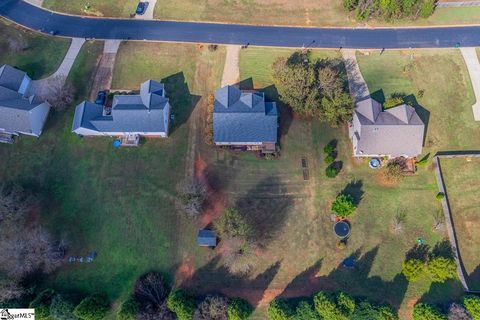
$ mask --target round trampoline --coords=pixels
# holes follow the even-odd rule
[[[334,231],[337,237],[338,237],[341,239],[343,239],[347,237],[350,233],[350,225],[345,221],[339,221],[335,223],[334,227]]]
[[[381,164],[379,159],[377,158],[372,158],[369,162],[369,167],[373,169],[377,169],[380,167],[380,163]]]

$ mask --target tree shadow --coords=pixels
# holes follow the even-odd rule
[[[470,290],[476,291],[480,291],[480,265],[478,265],[473,272],[472,272],[465,277],[467,278],[466,280]]]
[[[236,200],[234,207],[238,209],[245,217],[253,229],[253,239],[260,245],[266,245],[284,226],[290,209],[294,202],[292,197],[286,194],[288,190],[286,190],[281,180],[275,176],[270,176],[261,180],[245,194]]]
[[[194,108],[197,107],[201,97],[196,95],[191,94],[183,72],[179,72],[164,78],[160,81],[165,84],[166,96],[169,98],[171,107],[171,113],[174,119],[170,125],[170,135],[185,123],[187,122]]]
[[[402,274],[398,274],[390,281],[386,281],[378,276],[369,277],[372,266],[379,249],[378,245],[362,255],[360,249],[352,253],[348,258],[354,259],[355,263],[353,268],[346,268],[341,263],[327,275],[323,276],[317,276],[320,270],[321,265],[321,261],[317,261],[316,263],[293,279],[280,296],[285,298],[295,296],[309,296],[323,290],[328,291],[343,291],[348,293],[355,297],[365,299],[378,304],[387,303],[392,306],[395,310],[398,310],[404,298],[408,286],[408,282]]]
[[[277,261],[252,279],[250,279],[246,276],[240,276],[232,275],[222,263],[220,255],[217,255],[205,265],[195,271],[191,278],[183,282],[180,286],[187,288],[194,294],[201,296],[220,292],[228,296],[235,297],[239,297],[249,301],[254,308],[258,306],[263,297],[264,293],[278,272],[281,266],[281,262]]]
[[[416,259],[422,261],[422,262],[426,262],[429,256],[430,252],[430,246],[425,244],[417,244],[411,248],[406,254],[406,260],[412,259]]]
[[[413,94],[411,94],[403,97],[404,102],[408,105],[412,106],[424,124],[424,133],[423,144],[421,145],[425,146],[425,145],[428,129],[430,114],[430,112],[421,105],[418,102],[416,98]]]
[[[370,98],[371,98],[376,101],[383,105],[383,104],[385,101],[386,100],[383,89],[380,89],[370,94]]]
[[[428,292],[424,293],[418,302],[433,304],[439,307],[442,311],[446,313],[450,304],[453,302],[458,301],[465,293],[462,287],[460,282],[457,280],[448,280],[444,283],[433,282],[430,286]]]
[[[363,181],[361,180],[354,180],[350,182],[349,182],[341,192],[341,194],[349,195],[352,196],[355,205],[358,206],[363,198],[364,192],[362,189],[363,187]]]
[[[444,239],[436,243],[432,250],[431,254],[436,257],[438,256],[443,257],[449,259],[453,259],[454,257],[454,253],[452,249],[450,241],[448,239]]]

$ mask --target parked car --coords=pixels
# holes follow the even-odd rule
[[[105,105],[107,93],[106,91],[99,91],[97,94],[96,98],[95,103],[101,105]]]
[[[137,6],[136,13],[138,15],[143,15],[146,11],[148,7],[149,3],[147,2],[139,2]]]

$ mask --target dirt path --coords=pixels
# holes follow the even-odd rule
[[[241,47],[233,45],[226,46],[227,51],[222,78],[221,85],[222,87],[228,85],[239,85],[240,80],[239,59]]]
[[[102,90],[110,90],[112,81],[113,73],[114,66],[116,57],[121,41],[119,40],[107,40],[104,44],[104,48],[102,56],[99,64],[97,68],[95,76],[93,82],[90,95],[90,100],[94,101],[98,92]]]
[[[370,95],[368,87],[361,73],[356,57],[356,50],[348,50],[342,49],[342,56],[345,62],[345,66],[348,78],[350,95],[354,101],[360,101],[366,98]]]

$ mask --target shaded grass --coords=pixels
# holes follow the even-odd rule
[[[176,184],[184,178],[185,159],[187,147],[188,127],[186,123],[177,123],[169,139],[148,139],[138,148],[117,150],[112,147],[110,138],[78,138],[70,132],[74,109],[73,104],[67,111],[53,115],[40,139],[21,137],[14,146],[0,146],[0,180],[19,182],[36,193],[42,204],[42,219],[55,234],[66,240],[68,248],[67,255],[84,256],[94,250],[99,255],[92,264],[67,264],[62,267],[43,284],[61,291],[84,294],[103,291],[113,300],[123,297],[130,291],[133,283],[141,274],[153,270],[165,273],[168,280],[173,280],[173,274],[184,253],[196,251],[195,226],[176,210]],[[222,63],[223,48],[214,53],[198,50],[193,45],[189,59],[194,61],[190,64],[183,64],[186,59],[178,55],[176,60],[162,59],[162,51],[167,57],[172,45],[152,45],[120,51],[117,59],[145,73],[136,73],[137,81],[153,78],[160,79],[172,77],[172,72],[183,71],[186,88],[193,87],[199,96],[204,88],[218,82],[221,73],[216,66]],[[69,80],[79,87],[88,82],[95,67],[96,55],[101,51],[101,45],[89,43],[83,48]],[[189,91],[181,90],[173,93],[172,106],[179,119],[187,119],[195,101]],[[142,50],[155,50],[155,68],[142,69],[142,64],[150,64],[150,56],[144,54],[143,59],[138,59],[138,53]],[[78,88],[79,100],[89,95],[87,89]],[[115,70],[116,83],[123,84]],[[205,65],[203,74],[196,70]]]
[[[33,79],[38,79],[47,76],[55,71],[61,63],[69,47],[70,40],[66,39],[47,36],[32,32],[17,26],[3,19],[0,19],[0,65],[7,64],[11,65],[24,71]]]
[[[442,170],[449,200],[460,252],[467,276],[468,285],[471,290],[480,290],[480,236],[478,232],[480,225],[480,218],[478,214],[478,207],[480,196],[480,190],[479,186],[480,178],[480,159],[476,158],[451,158],[453,159],[442,158],[441,161]]]

